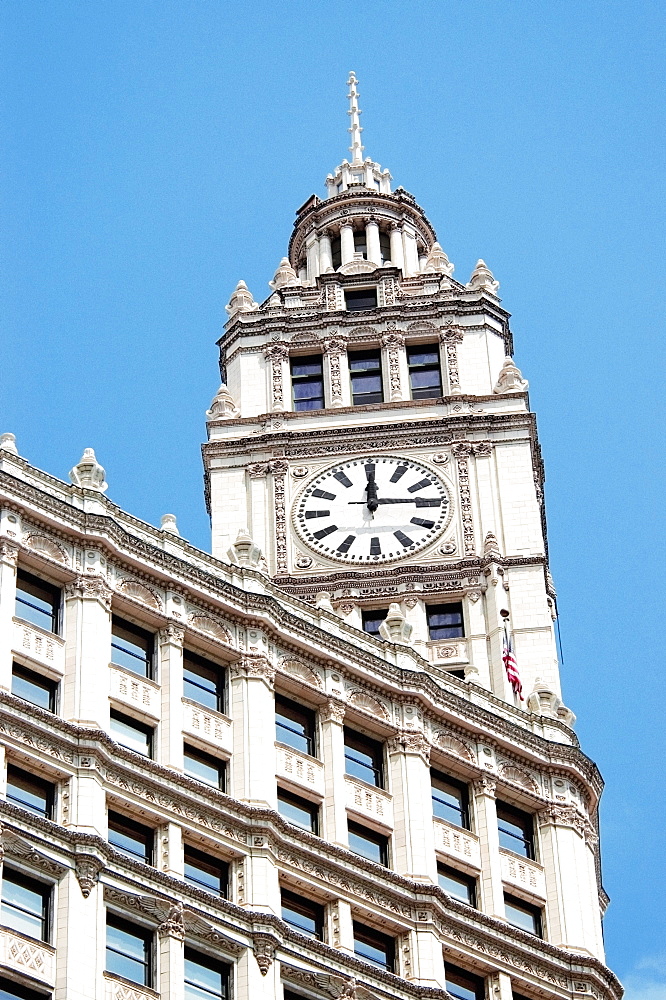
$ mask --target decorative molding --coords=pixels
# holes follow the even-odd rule
[[[318,673],[311,667],[301,660],[294,657],[285,656],[280,659],[278,669],[310,685],[320,688],[322,687],[322,680]]]
[[[469,465],[468,457],[471,452],[471,445],[467,442],[459,442],[452,447],[453,453],[457,460],[458,481],[460,509],[463,533],[463,542],[465,555],[475,555],[475,539],[471,497]]]
[[[390,714],[384,704],[375,697],[360,689],[356,689],[350,693],[348,699],[350,707],[356,708],[387,721],[390,721]]]
[[[219,621],[208,615],[196,612],[191,612],[188,616],[188,624],[193,628],[204,633],[211,638],[231,646],[233,641],[231,633]]]
[[[329,698],[325,705],[320,708],[320,717],[322,722],[327,722],[331,721],[341,724],[344,722],[347,707],[344,702]]]
[[[234,663],[230,667],[230,674],[232,678],[243,678],[247,679],[256,678],[260,678],[266,681],[269,686],[273,686],[275,677],[276,667],[264,656],[260,655],[244,654],[238,662]]]
[[[87,899],[95,886],[99,880],[99,876],[105,866],[105,861],[96,855],[88,854],[77,854],[75,860],[75,874],[83,896]]]
[[[119,591],[127,596],[135,599],[151,607],[156,610],[162,611],[162,601],[153,589],[134,579],[123,579],[118,586]]]
[[[271,935],[255,932],[253,935],[253,952],[262,976],[266,976],[275,957],[276,948],[279,946],[279,941]]]
[[[111,612],[113,592],[103,577],[91,574],[92,575],[80,575],[72,582],[65,586],[65,598],[70,599],[74,598],[96,600],[109,612]]]
[[[63,865],[37,850],[33,845],[19,836],[15,832],[4,829],[0,824],[0,849],[4,858],[10,857],[22,862],[57,880],[61,879],[68,869]]]
[[[64,548],[53,539],[41,533],[30,533],[25,540],[28,547],[40,555],[66,565],[70,562],[68,555]]]
[[[286,488],[285,475],[288,469],[288,462],[272,462],[269,467],[273,475],[273,495],[275,515],[275,570],[277,575],[288,573],[287,546]]]
[[[180,648],[184,646],[185,633],[185,629],[178,625],[170,623],[158,631],[158,640],[160,645],[166,645],[170,644]]]
[[[488,796],[494,798],[496,795],[497,783],[497,779],[493,776],[487,774],[483,774],[472,782],[473,789],[475,794]]]
[[[430,757],[431,745],[425,735],[419,731],[415,731],[401,730],[398,734],[390,739],[387,743],[388,754],[391,754],[400,752],[420,755],[427,765],[430,763]]]
[[[264,357],[271,366],[271,411],[280,412],[285,410],[284,391],[284,362],[289,358],[289,350],[286,343],[275,343],[264,349]]]
[[[457,757],[472,763],[476,764],[476,758],[473,751],[469,745],[461,739],[444,730],[439,730],[434,735],[434,739],[436,747]]]
[[[18,557],[20,550],[20,545],[16,542],[4,536],[0,536],[0,556],[5,563],[11,566],[16,567],[18,563]]]
[[[184,910],[183,903],[179,901],[171,906],[165,919],[159,925],[157,929],[160,938],[167,937],[172,937],[179,941],[184,941],[185,937]]]

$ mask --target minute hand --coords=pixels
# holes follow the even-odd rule
[[[440,499],[429,500],[427,499],[414,497],[412,498],[378,498],[377,503],[381,505],[386,504],[409,503],[413,503],[419,506],[438,506],[442,503]],[[349,504],[366,504],[366,501],[350,501]]]

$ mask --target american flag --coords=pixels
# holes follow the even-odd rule
[[[513,638],[509,631],[508,624],[505,620],[504,629],[502,658],[505,668],[507,676],[515,695],[519,697],[520,701],[524,700],[522,692],[522,685],[514,652]]]

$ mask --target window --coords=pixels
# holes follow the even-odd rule
[[[466,829],[470,829],[468,788],[465,784],[436,771],[431,771],[431,780],[433,811],[434,816],[444,819],[456,826]]]
[[[407,346],[407,355],[412,399],[427,399],[440,397],[442,393],[442,384],[440,366],[439,344]]]
[[[185,1000],[225,1000],[229,995],[229,966],[207,955],[200,954],[187,946],[184,950],[184,992]]]
[[[208,709],[221,713],[225,711],[225,672],[223,668],[212,662],[192,652],[185,650],[183,655],[184,697]]]
[[[395,960],[395,948],[393,939],[373,929],[354,920],[353,924],[354,942],[354,952],[359,957],[390,972],[394,972]]]
[[[281,893],[281,911],[282,919],[288,924],[307,936],[323,940],[324,910],[322,906],[293,892],[283,889]]]
[[[388,841],[387,837],[359,824],[349,821],[348,830],[349,848],[357,855],[387,867],[388,863]]]
[[[345,297],[346,307],[348,311],[361,311],[375,309],[377,306],[377,292],[375,287],[370,289],[351,290],[345,291]]]
[[[0,1000],[49,1000],[50,996],[44,993],[34,991],[23,986],[11,980],[0,978]]]
[[[348,353],[351,382],[353,405],[360,405],[383,402],[383,395],[381,361],[381,352],[377,350],[350,352]]]
[[[438,863],[437,868],[439,885],[447,894],[460,901],[476,907],[476,879],[448,866]]]
[[[367,258],[367,241],[366,232],[365,228],[361,230],[355,230],[353,234],[354,244],[354,253],[361,253],[364,258]]]
[[[57,696],[58,684],[14,662],[12,669],[12,694],[28,702],[51,712],[55,712],[57,707]]]
[[[226,774],[226,762],[189,745],[184,744],[184,771],[188,776],[224,791]]]
[[[51,819],[53,815],[54,793],[54,785],[16,767],[8,764],[7,771],[7,789],[6,796],[8,800],[40,816]]]
[[[371,609],[362,611],[362,623],[363,631],[378,638],[381,638],[379,629],[381,624],[385,619],[389,609]]]
[[[345,727],[344,731],[345,753],[345,769],[346,773],[377,787],[384,788],[383,771],[383,744],[351,730]]]
[[[485,984],[483,979],[455,966],[446,963],[445,969],[446,989],[449,994],[457,1000],[485,1000]]]
[[[311,756],[315,756],[315,713],[277,694],[275,699],[276,711],[276,740]]]
[[[108,839],[110,844],[126,856],[150,865],[153,863],[154,830],[116,812],[109,810],[108,817]]]
[[[53,585],[42,580],[25,571],[18,569],[17,575],[15,613],[16,617],[35,625],[47,631],[55,633],[59,633],[59,625],[61,598],[61,590]]]
[[[319,808],[307,800],[278,788],[278,811],[283,818],[294,825],[318,835]]]
[[[331,242],[332,266],[335,271],[342,265],[341,248],[341,236],[332,237]]]
[[[384,264],[391,261],[390,234],[387,232],[380,231],[379,237],[380,243],[381,263]]]
[[[112,648],[111,657],[114,664],[129,670],[143,677],[152,678],[153,670],[154,638],[153,634],[137,626],[114,615],[112,619]]]
[[[291,370],[293,405],[295,411],[317,410],[325,407],[324,392],[322,358],[320,354],[310,356],[296,356],[291,358]]]
[[[426,606],[429,636],[430,640],[437,640],[464,637],[464,629],[462,604],[458,603]]]
[[[112,709],[110,716],[110,732],[113,739],[122,746],[146,757],[152,757],[153,729]]]
[[[49,912],[52,887],[9,868],[5,864],[2,881],[1,915],[3,925],[29,937],[44,941],[48,941],[49,931]]]
[[[522,929],[542,938],[542,928],[541,909],[509,895],[505,894],[504,898],[506,918],[509,924]]]
[[[530,859],[535,859],[534,834],[532,816],[503,802],[497,801],[497,812],[500,847],[507,849]]]
[[[218,897],[227,898],[229,881],[229,867],[227,863],[192,847],[185,845],[184,852],[184,876],[186,881]]]
[[[107,912],[106,963],[106,971],[110,973],[149,988],[152,984],[152,948],[153,936],[151,932]]]

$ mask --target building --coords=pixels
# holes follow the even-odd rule
[[[258,305],[242,281],[232,295],[220,348],[224,381],[211,406],[203,454],[212,527],[212,556],[183,541],[170,514],[157,529],[129,515],[105,497],[104,471],[89,448],[66,483],[29,465],[8,433],[0,441],[0,733],[4,759],[0,814],[3,864],[0,954],[2,1000],[222,1000],[413,1000],[451,996],[459,1000],[620,1000],[620,985],[604,964],[597,814],[602,782],[595,766],[581,751],[560,692],[554,631],[555,597],[548,569],[539,446],[525,381],[513,361],[509,319],[497,296],[498,284],[482,260],[462,285],[417,201],[362,153],[356,79],[349,80],[352,157],[327,178],[328,197],[305,202],[266,301]]]

